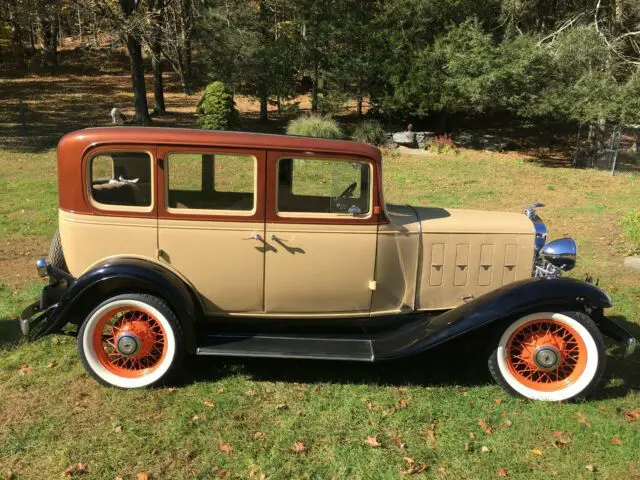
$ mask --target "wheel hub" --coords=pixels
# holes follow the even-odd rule
[[[550,346],[544,346],[536,348],[533,357],[534,361],[537,367],[543,370],[547,371],[555,369],[559,364],[561,360],[561,356],[559,351],[555,348]]]
[[[128,333],[123,333],[118,337],[116,345],[117,351],[121,354],[125,356],[130,356],[135,355],[139,348],[139,339],[135,335]]]

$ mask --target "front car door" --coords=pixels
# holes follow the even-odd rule
[[[268,246],[265,256],[265,311],[270,314],[305,315],[323,314],[328,315],[369,315],[375,268],[377,216],[374,212],[374,164],[370,160],[308,153],[293,153],[269,151],[268,160],[267,219],[265,237]]]
[[[216,148],[187,148],[159,147],[158,156],[162,161],[158,177],[159,185],[158,235],[159,257],[189,281],[201,296],[207,314],[262,313],[264,309],[263,299],[264,273],[264,201],[265,155],[263,150]]]

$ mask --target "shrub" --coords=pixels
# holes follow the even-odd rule
[[[332,92],[325,95],[318,96],[318,111],[323,114],[332,116],[339,115],[343,111],[345,103],[349,101],[349,96],[345,94],[337,92]]]
[[[354,140],[364,143],[367,143],[373,145],[378,145],[384,142],[384,130],[381,124],[374,120],[366,120],[356,125],[352,136]]]
[[[300,111],[300,107],[299,102],[295,102],[287,103],[282,102],[280,106],[280,112],[282,115],[286,115],[293,116],[298,115]]]
[[[621,221],[621,227],[625,235],[632,243],[634,248],[634,252],[640,252],[640,210],[634,212],[630,212],[623,217]]]
[[[206,87],[196,109],[197,119],[197,125],[204,129],[213,130],[227,130],[232,128],[238,120],[238,113],[234,105],[233,99],[223,82],[215,81]]]
[[[327,116],[317,115],[308,115],[290,121],[287,127],[287,135],[296,135],[314,137],[338,139],[342,138],[343,134],[339,126],[336,121]]]
[[[426,145],[426,148],[429,152],[439,154],[456,154],[457,150],[455,145],[453,141],[447,134],[439,136],[434,137],[430,143]]]

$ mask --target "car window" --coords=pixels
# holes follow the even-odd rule
[[[89,162],[89,173],[92,199],[99,204],[115,206],[149,207],[152,203],[152,190],[151,155],[145,152],[104,152],[92,157]]]
[[[193,153],[169,153],[167,160],[167,195],[169,208],[180,209],[205,210],[252,211],[255,207],[255,181],[256,159],[252,155],[211,153]]]
[[[278,160],[278,197],[277,204],[279,212],[293,212],[349,214],[358,216],[368,214],[370,210],[370,184],[371,170],[369,164],[365,162],[342,160],[334,160],[311,158],[292,158]]]

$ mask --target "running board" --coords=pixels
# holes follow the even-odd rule
[[[251,357],[296,358],[373,362],[374,358],[372,342],[370,338],[348,338],[333,336],[306,335],[260,334],[211,334],[199,339],[200,346],[196,350],[197,355]]]

